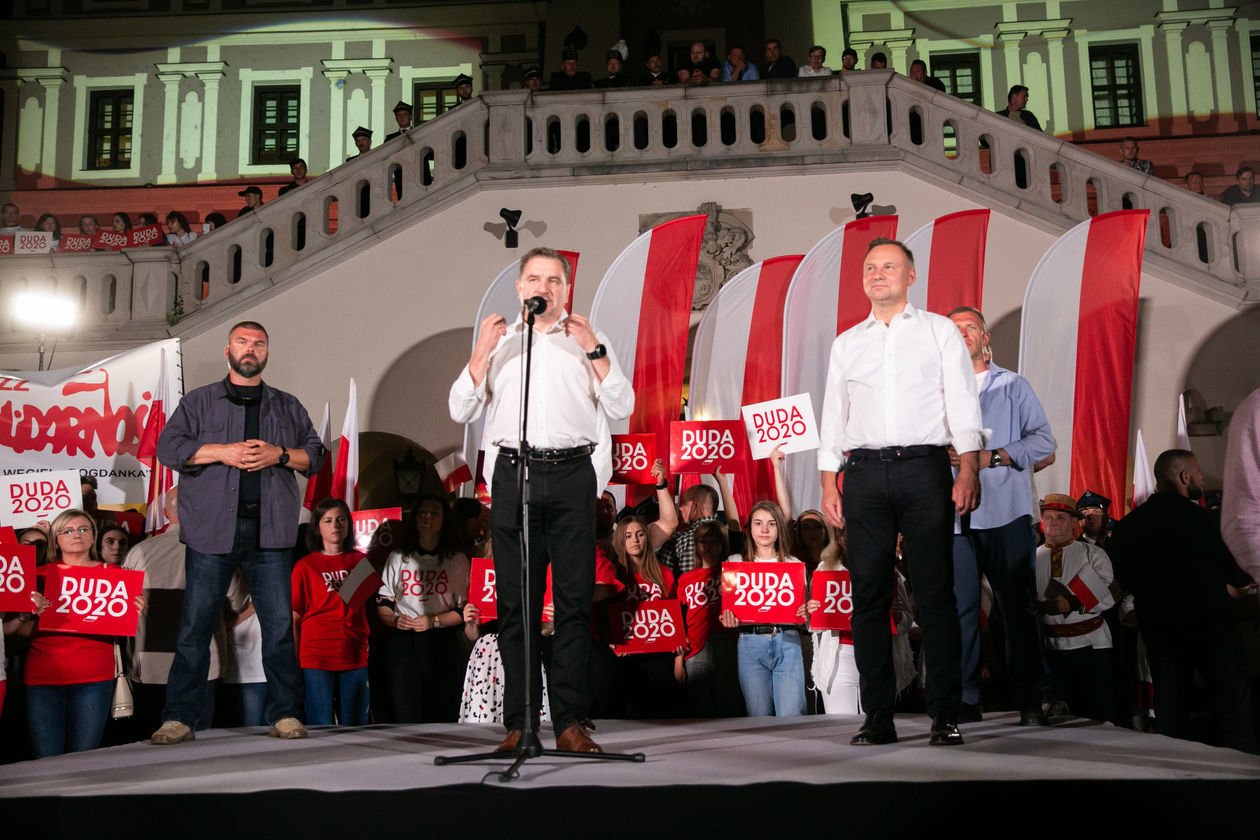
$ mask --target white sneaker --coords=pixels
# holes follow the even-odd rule
[[[295,717],[287,717],[279,720],[270,726],[268,736],[283,739],[305,739],[308,734],[305,725]]]
[[[158,745],[172,745],[187,741],[195,741],[195,735],[191,728],[179,721],[170,720],[164,722],[160,728],[151,735],[151,744]]]

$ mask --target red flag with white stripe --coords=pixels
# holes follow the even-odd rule
[[[629,420],[609,421],[612,433],[656,433],[658,453],[668,452],[669,422],[679,419],[689,327],[696,273],[707,216],[695,215],[669,221],[639,236],[620,254],[607,271],[596,294],[591,313],[591,322],[607,335],[621,369],[632,382],[636,405]],[[631,503],[643,494],[642,489],[627,488],[627,501]]]
[[[435,468],[446,492],[451,495],[463,484],[472,479],[471,469],[460,453],[453,452],[435,464]]]
[[[782,395],[792,395],[809,392],[816,411],[821,415],[831,345],[840,333],[863,320],[870,314],[871,305],[862,287],[863,264],[870,241],[878,237],[895,238],[898,220],[896,216],[879,216],[855,220],[831,232],[813,246],[797,268],[788,290],[784,307]],[[788,454],[784,467],[794,505],[800,510],[818,507],[822,498],[815,452]]]
[[[491,283],[483,296],[474,322],[471,348],[476,346],[482,321],[491,314],[499,314],[511,324],[522,309],[516,287],[519,276],[519,259],[508,264]],[[483,438],[485,413],[465,426],[463,457],[466,465],[478,465],[478,480],[482,478],[479,474],[482,460],[479,456],[484,450]],[[572,312],[572,300],[580,254],[576,252],[559,250],[559,254],[567,261],[570,267],[570,294],[566,309]]]
[[[944,315],[960,305],[981,309],[987,230],[990,214],[988,209],[959,212],[940,217],[915,232],[903,242],[915,255],[916,280],[908,289],[909,302],[918,309]]]
[[[358,495],[357,490],[359,467],[359,430],[357,414],[357,388],[353,377],[350,382],[348,405],[338,446],[335,466],[333,471],[329,496],[344,500],[352,511],[358,509]]]
[[[1056,462],[1037,476],[1037,485],[1052,493],[1067,489],[1075,497],[1090,489],[1112,499],[1125,499],[1133,370],[1143,249],[1149,210],[1129,210],[1103,214],[1079,224],[1058,240],[1043,256],[1030,279],[1022,311],[1019,372],[1027,378],[1045,409],[1059,445]]]
[[[322,462],[320,471],[308,480],[302,509],[299,516],[299,521],[304,523],[310,522],[312,509],[322,500],[329,497],[332,483],[332,460],[326,456]],[[326,401],[318,433],[325,453],[331,451],[331,442],[329,438],[330,412],[329,405]]]
[[[691,419],[739,419],[741,406],[781,397],[783,330],[783,308],[788,286],[803,256],[799,255],[773,258],[750,266],[726,282],[706,309],[698,325],[693,343],[689,391],[689,406]],[[756,501],[775,498],[773,475],[769,459],[744,462],[744,469],[732,477],[732,487],[739,510],[745,514]]]
[[[173,471],[159,462],[157,458],[157,443],[165,426],[169,411],[173,409],[166,368],[166,351],[163,347],[160,352],[159,375],[153,392],[148,414],[137,452],[137,459],[150,470],[146,499],[145,532],[151,534],[160,532],[170,525],[164,508],[165,494],[175,485]]]

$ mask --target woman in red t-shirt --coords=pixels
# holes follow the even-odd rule
[[[115,679],[114,637],[107,636],[45,631],[38,629],[39,618],[53,603],[37,592],[35,612],[23,615],[16,636],[32,638],[25,673],[28,718],[33,752],[35,758],[94,749],[100,746],[111,708]],[[96,525],[91,517],[79,510],[67,510],[53,520],[47,552],[47,564],[74,567],[102,567],[96,548]],[[137,609],[144,610],[147,599],[141,594],[133,599]]]
[[[334,696],[339,700],[338,722],[345,726],[367,724],[369,704],[368,665],[369,627],[363,597],[352,609],[341,596],[341,586],[365,555],[355,551],[350,509],[341,499],[328,498],[317,504],[312,514],[313,527],[307,529],[307,546],[311,553],[297,562],[292,573],[292,596],[294,625],[300,664],[304,675],[306,723],[314,725],[334,724]]]

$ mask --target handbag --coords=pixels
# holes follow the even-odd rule
[[[126,674],[119,645],[115,643],[114,647],[115,669],[115,684],[111,709],[111,719],[117,719],[128,718],[134,716],[134,700],[132,687]]]

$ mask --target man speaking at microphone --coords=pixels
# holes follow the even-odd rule
[[[524,668],[529,667],[534,728],[542,701],[538,634],[547,567],[551,566],[555,620],[548,688],[557,749],[580,752],[602,752],[579,724],[588,717],[589,612],[594,589],[595,533],[595,499],[612,475],[610,419],[627,418],[633,410],[635,394],[607,346],[607,339],[582,316],[565,313],[570,290],[570,266],[555,250],[539,247],[521,257],[517,290],[523,309],[511,326],[497,313],[484,319],[468,364],[450,388],[449,411],[454,421],[467,424],[486,410],[486,463],[492,474],[492,524],[501,651],[505,676],[504,722],[508,733],[497,751],[510,752],[518,747],[525,722]],[[529,597],[522,592],[517,473],[522,458],[529,458],[530,534]],[[526,308],[536,316],[531,336],[532,364],[526,434],[529,453],[522,452],[520,417],[524,379],[522,333],[528,328],[524,314]],[[525,663],[522,609],[535,635],[531,662]]]

